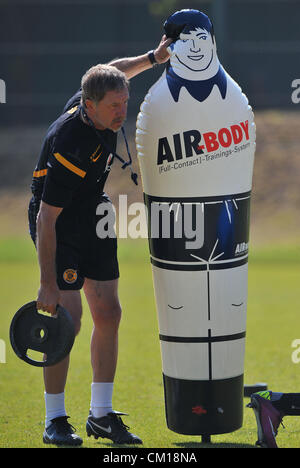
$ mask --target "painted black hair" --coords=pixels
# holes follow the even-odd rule
[[[167,37],[172,38],[175,42],[179,37],[181,32],[188,33],[192,30],[194,30],[199,27],[206,30],[210,34],[214,43],[214,32],[212,23],[208,16],[202,12],[198,10],[190,9],[184,9],[179,11],[178,11],[168,17],[164,24],[164,27]]]

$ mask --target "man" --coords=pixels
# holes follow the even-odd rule
[[[118,279],[119,275],[116,238],[99,239],[96,234],[96,207],[101,203],[111,202],[103,191],[115,150],[117,135],[126,117],[128,98],[129,79],[152,67],[154,63],[165,63],[170,56],[166,49],[172,41],[163,36],[157,48],[141,56],[114,60],[107,65],[97,65],[86,72],[82,79],[81,89],[67,104],[62,115],[51,125],[45,138],[38,163],[33,174],[32,190],[33,194],[29,209],[29,220],[31,236],[36,245],[40,268],[40,286],[37,299],[37,308],[55,315],[57,303],[66,308],[72,316],[77,334],[79,330],[82,311],[80,290],[83,286],[94,324],[91,341],[91,361],[93,372],[93,381],[91,387],[91,405],[86,427],[88,436],[108,438],[119,444],[142,443],[141,439],[127,430],[120,417],[121,413],[112,410],[112,397],[118,350],[118,329],[121,316],[121,309],[118,296]],[[67,421],[64,392],[69,362],[69,356],[56,365],[44,368],[46,418],[43,439],[44,443],[75,445],[82,445],[82,440]]]

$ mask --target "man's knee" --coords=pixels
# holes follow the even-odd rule
[[[118,329],[121,318],[122,312],[121,307],[119,301],[115,301],[111,300],[112,301],[98,301],[97,305],[93,309],[92,313],[94,324],[96,328],[102,329],[106,327]]]

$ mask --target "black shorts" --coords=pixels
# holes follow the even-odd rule
[[[75,203],[70,207],[64,208],[57,220],[56,225],[57,248],[56,255],[57,284],[60,290],[78,290],[82,288],[85,278],[101,281],[113,280],[119,278],[119,271],[117,255],[117,240],[116,235],[112,236],[112,230],[110,225],[110,236],[103,238],[99,237],[96,230],[97,224],[103,220],[107,219],[107,212],[111,213],[112,207],[110,200],[106,195],[95,195],[86,200]],[[33,198],[30,202],[28,213],[29,215],[29,228],[32,239],[35,244],[36,238],[36,218],[38,209],[38,205]],[[103,215],[96,215],[97,208],[100,203],[104,203],[102,211]]]

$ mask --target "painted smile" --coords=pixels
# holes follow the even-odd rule
[[[208,64],[206,66],[207,60],[208,59],[205,59],[203,64],[196,65],[196,62],[194,66],[189,61],[189,67],[185,61],[187,61],[187,58],[195,62],[200,61],[202,60],[204,56],[203,54],[193,55],[182,57],[182,60],[176,53],[175,55],[176,59],[184,66],[192,71],[201,72],[209,68],[212,62],[214,55],[213,48],[211,52],[211,57]],[[200,69],[199,69],[202,65],[204,67]],[[207,53],[206,56],[208,55]]]
[[[188,58],[194,61],[198,61],[202,59],[204,56],[205,55],[192,55],[188,56]]]

